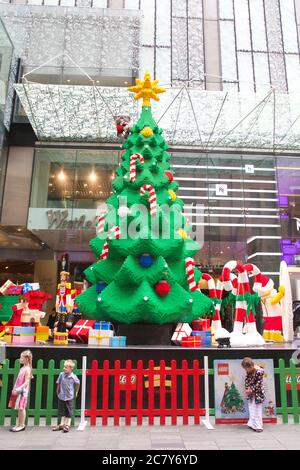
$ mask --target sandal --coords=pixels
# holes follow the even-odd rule
[[[69,432],[70,428],[70,426],[69,425],[65,425],[63,429],[64,434],[65,433]]]
[[[60,425],[55,426],[53,429],[52,427],[52,431],[60,431],[64,429],[64,426]]]
[[[14,432],[18,432],[23,431],[25,430],[25,426],[21,427],[17,427],[11,429],[13,430],[10,431]]]

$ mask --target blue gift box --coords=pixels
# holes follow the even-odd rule
[[[113,330],[113,326],[111,322],[101,321],[95,321],[95,323],[93,329],[98,330]]]
[[[33,290],[32,284],[30,283],[24,283],[22,287],[23,287],[23,294],[27,294],[26,293]]]
[[[13,334],[16,335],[24,335],[22,334],[31,335],[35,335],[35,327],[27,326],[15,326],[14,329]]]
[[[112,347],[126,347],[126,343],[127,337],[125,336],[115,336],[110,338],[110,343],[108,344]]]
[[[211,332],[209,331],[193,331],[192,334],[192,336],[195,336],[201,338],[201,346],[210,346],[211,344]]]

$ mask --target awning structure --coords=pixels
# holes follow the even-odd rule
[[[280,94],[272,90],[265,94],[245,94],[233,92],[215,92],[183,87],[185,88],[169,88],[159,103],[154,104],[153,113],[158,123],[164,130],[164,135],[168,143],[179,146],[197,147],[201,150],[228,149],[258,149],[275,152],[300,151],[300,94]],[[113,116],[120,114],[130,115],[132,124],[138,119],[139,110],[130,93],[124,88],[40,84],[26,81],[14,86],[39,141],[90,142],[118,142]]]

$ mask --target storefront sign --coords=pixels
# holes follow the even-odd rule
[[[96,217],[94,222],[87,220],[85,215],[81,215],[80,217],[74,219],[70,218],[69,211],[67,210],[47,210],[48,225],[48,229],[92,229],[95,225]]]
[[[241,365],[242,359],[236,360],[215,360],[214,365],[215,410],[216,424],[231,424],[246,423],[249,417],[248,407],[244,384],[245,378],[245,372]],[[263,421],[268,423],[277,421],[276,414],[275,389],[274,382],[274,368],[272,359],[255,359],[255,363],[264,369],[264,382],[266,395],[266,399],[263,405]]]
[[[248,164],[246,165],[245,166],[245,173],[252,174],[254,174],[254,165]]]
[[[228,196],[228,189],[227,184],[216,184],[216,195],[219,196]]]
[[[33,230],[64,230],[68,229],[85,230],[93,230],[96,226],[96,209],[61,209],[53,208],[55,209],[43,208],[29,208],[28,229]]]

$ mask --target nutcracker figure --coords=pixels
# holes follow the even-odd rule
[[[66,314],[70,312],[72,308],[71,284],[69,281],[69,272],[63,271],[61,271],[60,276],[60,283],[58,284],[56,300],[56,312],[59,314]]]

